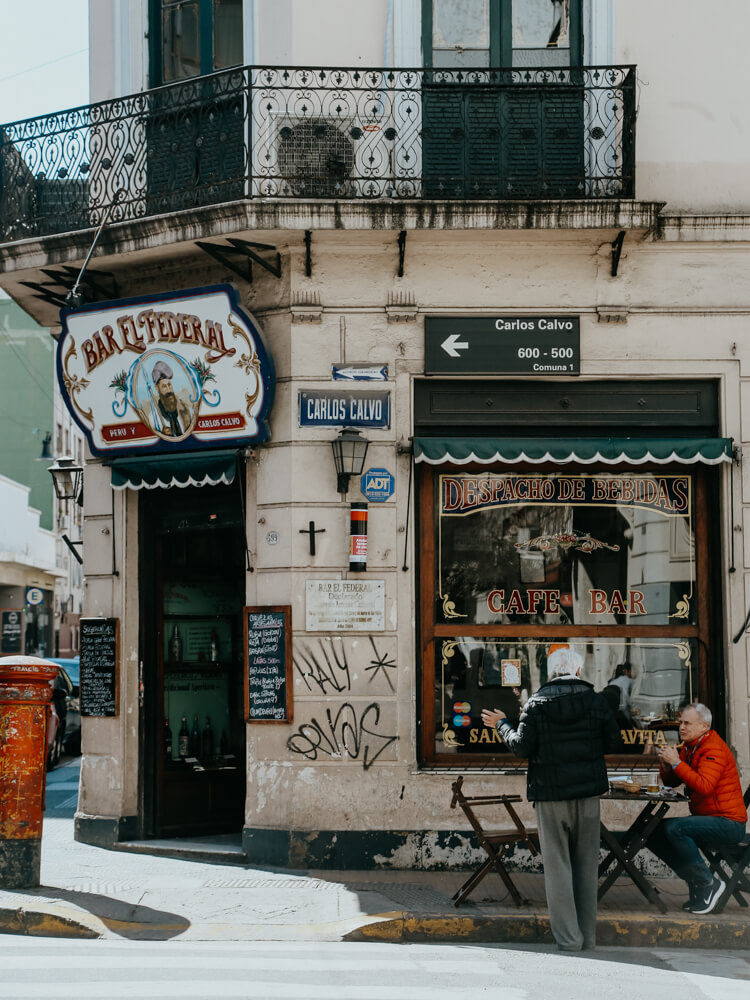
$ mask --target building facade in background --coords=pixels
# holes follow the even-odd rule
[[[75,657],[78,651],[78,629],[83,593],[82,568],[61,539],[64,532],[72,539],[79,539],[83,520],[83,510],[56,501],[48,470],[56,455],[83,453],[83,436],[76,428],[56,389],[54,374],[54,344],[47,329],[40,326],[7,297],[0,301],[0,345],[3,361],[0,371],[0,405],[4,430],[0,452],[3,521],[0,529],[0,610],[3,616],[1,653],[25,653],[29,655]]]
[[[522,791],[520,767],[479,720],[483,707],[500,707],[513,717],[545,678],[549,646],[569,642],[584,656],[586,675],[618,711],[626,749],[611,768],[655,769],[657,746],[676,741],[679,706],[698,698],[708,704],[746,779],[750,764],[747,615],[749,483],[742,464],[748,432],[747,268],[750,251],[750,186],[738,48],[750,17],[740,2],[725,3],[722,31],[702,4],[686,0],[678,18],[637,0],[363,0],[355,5],[326,0],[126,0],[91,7],[91,107],[2,129],[0,207],[2,288],[57,339],[57,377],[78,431],[86,437],[83,510],[84,642],[105,653],[91,660],[76,836],[90,842],[234,832],[253,863],[301,866],[436,866],[464,861],[471,849],[449,808],[451,773],[468,772],[476,789]],[[78,303],[67,298],[101,224]],[[334,465],[334,451],[363,458],[351,478]]]

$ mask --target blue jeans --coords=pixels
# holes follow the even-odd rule
[[[701,845],[712,846],[737,844],[745,835],[745,824],[722,817],[690,816],[662,820],[648,841],[647,847],[689,884],[704,886],[710,884],[713,877],[699,850]]]

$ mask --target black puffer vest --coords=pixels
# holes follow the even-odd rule
[[[527,796],[530,801],[570,800],[604,794],[609,786],[604,755],[623,749],[619,729],[607,702],[588,682],[575,678],[555,678],[540,688],[526,704],[516,731],[504,719],[497,728],[506,746],[518,756],[529,760],[527,780]]]

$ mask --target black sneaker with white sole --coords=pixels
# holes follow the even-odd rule
[[[696,890],[695,902],[689,911],[695,914],[706,914],[711,912],[715,907],[726,887],[726,883],[719,878],[714,877],[710,885]]]

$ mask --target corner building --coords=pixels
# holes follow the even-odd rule
[[[524,792],[524,769],[479,722],[482,707],[501,707],[512,717],[545,679],[549,645],[568,641],[585,657],[585,676],[601,691],[630,670],[630,707],[621,719],[626,751],[611,769],[654,769],[658,745],[675,741],[678,708],[697,698],[707,703],[748,780],[748,599],[750,485],[743,462],[749,435],[750,188],[739,42],[750,29],[747,4],[724,3],[722,25],[695,0],[684,0],[678,20],[640,0],[418,0],[186,2],[131,0],[110,11],[91,3],[92,106],[2,128],[1,286],[58,340],[58,377],[75,419],[86,435],[83,556],[86,579],[82,644],[104,634],[113,658],[92,662],[90,713],[83,719],[83,761],[76,836],[92,843],[236,834],[251,863],[307,867],[435,867],[467,861],[474,848],[449,807],[452,776],[466,772],[474,790]],[[339,481],[331,442],[348,451],[367,441],[362,472]],[[101,224],[78,302],[67,298]]]

